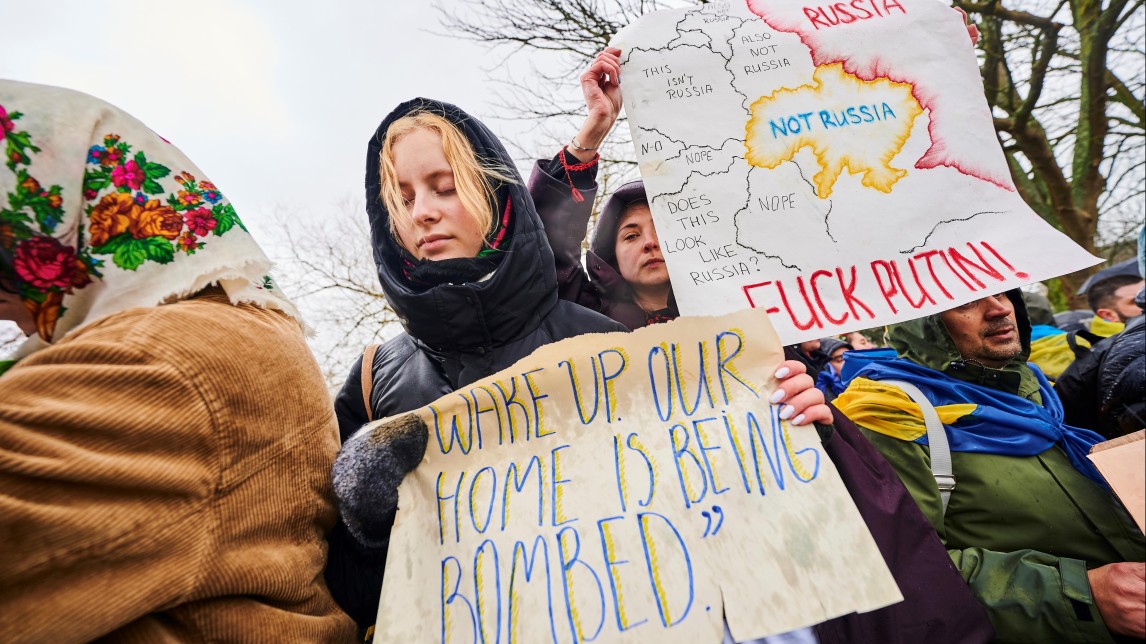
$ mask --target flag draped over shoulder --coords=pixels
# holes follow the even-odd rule
[[[927,445],[927,435],[920,407],[898,388],[879,382],[885,380],[903,380],[916,385],[928,398],[946,429],[952,451],[985,453],[1012,456],[1035,456],[1058,444],[1065,451],[1076,470],[1104,486],[1104,480],[1086,456],[1092,446],[1105,440],[1095,432],[1065,425],[1061,402],[1042,373],[1036,368],[1031,368],[1038,380],[1043,404],[988,387],[961,381],[903,358],[871,360],[862,368],[847,378],[848,389],[834,401],[835,405],[857,424],[891,437]]]

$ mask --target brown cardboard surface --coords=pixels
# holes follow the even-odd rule
[[[1136,522],[1140,530],[1146,531],[1146,439],[1146,429],[1096,445],[1092,449],[1089,456]]]

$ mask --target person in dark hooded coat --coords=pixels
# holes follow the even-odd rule
[[[335,399],[335,410],[344,447],[333,473],[342,516],[331,535],[326,580],[336,600],[364,630],[375,623],[390,533],[397,508],[396,490],[403,476],[420,462],[426,439],[425,430],[413,427],[364,446],[347,441],[365,424],[424,406],[447,394],[508,367],[544,345],[586,333],[627,331],[623,326],[598,313],[559,298],[553,257],[532,200],[513,169],[511,157],[486,126],[453,105],[419,98],[400,105],[384,119],[367,146],[366,197],[375,260],[381,286],[406,331],[368,353],[367,369],[359,359]],[[794,423],[823,419],[830,414],[808,376],[795,363],[782,363],[778,375],[786,387],[780,399]],[[369,483],[355,485],[340,473],[364,463],[373,476]]]
[[[604,314],[631,329],[675,319],[678,315],[656,233],[653,228],[645,189],[641,180],[626,183],[610,195],[597,218],[595,232],[583,266],[581,254],[597,190],[596,176],[599,159],[596,149],[615,123],[621,107],[619,80],[620,50],[606,49],[597,56],[580,78],[588,114],[577,135],[550,160],[537,160],[530,177],[529,190],[536,203],[555,257],[560,297]],[[626,266],[617,257],[618,230],[625,225],[632,257]],[[640,210],[638,221],[626,219],[635,210]]]
[[[1055,390],[1062,399],[1066,420],[1070,424],[1091,429],[1111,440],[1146,427],[1146,316],[1140,314],[1128,321],[1122,332],[1098,342],[1085,354],[1069,366],[1055,383]],[[1139,308],[1146,308],[1146,292],[1140,292],[1136,298]]]
[[[630,328],[640,328],[650,324],[673,320],[679,315],[655,232],[651,230],[651,217],[645,230],[644,221],[633,222],[626,218],[631,207],[649,213],[643,181],[633,181],[623,185],[609,197],[598,217],[595,232],[582,269],[580,247],[588,220],[588,210],[578,214],[552,207],[543,208],[545,226],[558,262],[561,297],[602,313]],[[654,279],[638,283],[627,280],[618,261],[616,249],[619,230],[623,223],[626,227],[625,234],[646,237],[636,242],[643,247],[637,251],[645,257],[636,258],[634,269],[648,273],[660,273],[659,283]],[[531,189],[542,205],[558,202],[561,197],[553,197],[553,189],[541,193],[540,184],[553,180],[549,174],[536,171],[531,178]]]

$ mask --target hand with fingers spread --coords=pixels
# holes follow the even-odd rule
[[[781,419],[789,420],[793,426],[800,426],[815,422],[823,424],[830,424],[834,421],[831,411],[826,403],[822,392],[815,388],[813,380],[806,372],[806,365],[795,360],[785,360],[774,374],[779,384],[768,401],[775,405],[783,403],[780,415]]]
[[[596,149],[617,120],[622,104],[622,98],[620,86],[620,49],[608,48],[598,54],[580,77],[580,81],[587,110],[586,120],[568,147],[569,152],[582,161],[588,161],[594,156]]]

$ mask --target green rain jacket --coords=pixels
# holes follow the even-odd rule
[[[929,447],[887,436],[864,428],[865,435],[885,455],[944,542],[951,557],[972,590],[987,609],[999,642],[1113,642],[1094,603],[1086,571],[1109,563],[1146,560],[1146,541],[1119,502],[1107,491],[1076,471],[1058,446],[1032,457],[952,452],[952,465],[957,484],[944,515],[939,492],[931,471]],[[1041,404],[1037,380],[1025,362],[1030,350],[1030,322],[1018,290],[1007,293],[1015,306],[1024,354],[1001,370],[964,362],[937,315],[891,327],[887,338],[901,356],[959,379],[1014,393]]]

